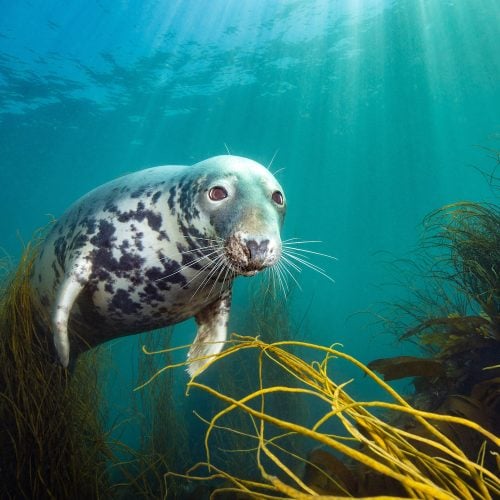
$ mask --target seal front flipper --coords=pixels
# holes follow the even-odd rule
[[[70,358],[70,348],[68,332],[68,327],[69,317],[74,303],[87,282],[87,274],[84,270],[80,269],[78,273],[75,272],[65,276],[57,292],[56,299],[52,315],[52,324],[54,345],[61,364],[66,368],[68,367]]]
[[[191,378],[211,360],[206,358],[214,356],[220,352],[226,339],[231,297],[231,291],[229,290],[222,295],[219,299],[202,309],[195,317],[198,327],[197,335],[188,353],[188,358],[189,364],[187,370]]]

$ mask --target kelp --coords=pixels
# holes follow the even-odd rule
[[[443,366],[440,361],[412,356],[399,356],[391,358],[383,358],[372,361],[367,365],[370,369],[374,370],[382,374],[385,381],[397,380],[402,378],[419,376],[434,377],[441,375],[443,372]]]
[[[197,375],[188,384],[188,391],[201,390],[225,404],[215,415],[204,419],[208,426],[205,438],[206,459],[181,476],[187,479],[205,481],[219,479],[224,483],[212,496],[238,492],[242,498],[311,498],[320,494],[340,498],[365,498],[381,495],[385,498],[490,499],[500,494],[498,471],[486,467],[486,458],[498,457],[499,438],[481,425],[456,415],[426,412],[415,408],[364,364],[340,350],[296,341],[266,343],[256,338],[233,336],[226,350],[210,363],[211,369],[225,359],[247,350],[254,351],[258,354],[254,372],[259,384],[258,389],[242,397],[233,395],[197,381]],[[261,476],[259,480],[235,476],[214,462],[212,435],[217,429],[229,434],[243,434],[253,441],[253,448],[232,451],[254,456]],[[329,376],[338,358],[352,364],[384,390],[391,401],[355,401],[346,391],[346,383],[338,384]],[[267,405],[268,397],[294,394],[302,404],[323,408],[323,414],[312,426],[275,406],[271,412]],[[286,449],[282,442],[290,435],[301,436],[322,447],[322,452],[311,453],[308,459]],[[444,430],[445,425],[473,435],[478,446],[469,457]],[[285,385],[269,385],[265,383],[265,359],[281,371],[282,380],[292,382]],[[239,411],[251,418],[252,428],[237,429],[227,425],[226,417]],[[392,425],[392,415],[404,415],[412,424],[403,429]],[[376,414],[377,410],[383,410],[389,414],[384,420]],[[308,363],[304,359],[312,356],[321,358]],[[181,363],[161,369],[164,371],[185,364]],[[331,433],[332,424],[343,431]],[[305,474],[295,472],[305,467]],[[325,478],[324,482],[318,481],[318,475]],[[302,355],[294,354],[298,349]]]
[[[51,358],[51,341],[36,326],[33,303],[31,299],[29,278],[33,261],[36,255],[39,238],[35,238],[23,252],[17,270],[12,274],[5,277],[0,295],[0,498],[95,498],[107,489],[106,462],[109,453],[106,434],[101,427],[101,416],[98,410],[101,404],[100,393],[97,383],[97,370],[100,355],[97,351],[86,355],[86,360],[79,362],[72,377]]]
[[[417,377],[414,382],[416,389],[414,400],[420,407],[433,410],[444,404],[446,398],[453,394],[469,397],[477,384],[500,376],[498,361],[500,357],[500,212],[498,205],[491,203],[460,202],[449,205],[433,212],[424,219],[425,232],[421,250],[413,267],[423,278],[421,287],[407,287],[414,294],[407,301],[393,306],[389,317],[405,317],[407,322],[400,325],[396,333],[401,341],[411,341],[428,354],[427,361],[441,366],[441,373],[435,373],[427,370],[431,365],[423,362],[410,373],[402,369],[398,358],[379,360],[370,366],[384,375],[389,370],[393,379],[409,376]],[[498,184],[498,179],[492,176],[491,181],[494,185]],[[387,325],[395,325],[391,318]]]

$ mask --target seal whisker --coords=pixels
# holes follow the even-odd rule
[[[227,262],[225,262],[226,272],[224,276],[221,289],[224,290],[224,287],[226,280],[231,273],[231,269],[227,264]]]
[[[328,275],[325,270],[306,260],[295,255],[289,253],[283,252],[289,257],[299,262],[309,268],[317,272],[325,277],[334,283],[335,283],[335,280]]]
[[[300,255],[295,254],[295,253],[284,251],[283,253],[284,257],[285,255],[291,259],[293,259],[298,262],[305,265],[306,265],[316,269],[314,270],[320,270],[324,272],[326,272],[324,269],[309,261],[308,257]]]
[[[286,293],[280,277],[278,273],[278,268],[274,266],[270,269],[273,280],[273,284],[276,296],[278,293],[278,284],[283,293],[284,298],[286,301]]]
[[[287,298],[289,291],[290,293],[290,288],[286,274],[284,269],[284,265],[285,264],[281,263],[279,270],[280,275],[284,285],[285,293],[285,298]]]
[[[198,237],[190,236],[191,239],[207,241],[216,242],[224,242],[224,238],[218,237],[212,238],[202,237]]]
[[[283,260],[290,266],[298,272],[300,273],[302,270],[296,263],[287,258],[286,254],[283,254],[282,257]]]
[[[183,265],[178,269],[172,273],[170,274],[157,279],[154,281],[156,282],[164,280],[186,269],[191,267],[195,264],[196,264],[202,260],[218,252],[218,250],[215,250],[206,255],[204,255],[188,263]],[[209,266],[211,262],[212,264],[212,261],[210,261]]]
[[[268,269],[272,278],[273,289],[275,294],[277,295],[279,289],[278,288],[278,284],[279,284],[277,276],[277,271],[276,266],[274,266]]]
[[[273,155],[273,156],[268,166],[267,165],[267,170],[271,171],[270,170],[275,159],[279,151],[279,148],[278,148]],[[276,173],[273,173],[273,175],[276,175]],[[284,169],[279,169],[282,170]]]
[[[208,295],[209,297],[212,293],[212,292],[222,273],[227,266],[225,264],[224,259],[224,255],[222,255],[222,258],[219,265],[218,266],[220,269],[218,274],[213,283]]]
[[[201,284],[200,283],[191,297],[192,300],[200,290],[201,292],[206,287],[210,280],[210,278],[214,276],[218,269],[224,270],[224,266],[222,262],[220,261],[209,273],[209,275],[205,277]],[[207,295],[207,297],[209,297],[212,291],[214,286],[215,286],[216,280],[215,280],[210,291]]]
[[[277,278],[276,274],[277,272],[274,266],[270,268],[269,269],[269,273],[270,273],[273,291],[274,296],[278,297],[277,296],[279,291],[278,286]]]
[[[198,286],[191,298],[195,298],[194,297],[198,292],[199,291],[205,287],[205,286],[209,281],[212,276],[216,273],[219,268],[223,266],[224,254],[221,254],[211,263],[214,267],[211,269]],[[209,266],[207,266],[202,270],[204,270]],[[194,277],[196,277],[201,273],[199,273]]]
[[[301,240],[298,238],[288,238],[290,239],[283,240],[282,243],[283,245],[294,244],[301,244],[318,243],[322,243],[322,241],[320,240]]]
[[[326,254],[319,252],[314,251],[301,248],[292,247],[287,245],[283,245],[283,248],[287,251],[292,251],[296,252],[312,254],[317,255],[324,257],[329,258],[333,260],[338,260],[336,257]],[[294,252],[289,252],[292,253]]]
[[[209,246],[196,248],[196,249],[182,251],[180,255],[186,255],[192,253],[197,253],[209,250],[216,250],[220,247],[217,245],[211,245]],[[161,257],[160,262],[163,262],[171,259],[167,256],[166,256],[162,258]],[[201,259],[204,256],[200,256]],[[203,255],[206,256],[207,254]]]
[[[287,280],[283,270],[283,262],[279,261],[276,266],[276,270],[278,279],[281,287],[283,291],[285,299],[287,298],[287,292],[289,289]]]
[[[212,250],[221,248],[220,245],[210,245],[210,246],[195,248],[196,249],[187,250],[182,252],[183,256],[185,254],[195,253],[207,250]]]
[[[302,292],[302,288],[293,274],[289,269],[287,266],[287,264],[294,268],[295,269],[299,272],[301,272],[301,269],[290,261],[284,256],[283,257],[283,268],[285,272],[289,275]]]
[[[216,268],[218,264],[223,256],[224,255],[218,254],[215,259],[211,260],[202,267],[187,283],[187,285],[197,278],[200,274],[205,272],[206,270],[212,266]],[[209,273],[204,279],[202,282],[203,283],[206,279],[210,277],[210,275],[213,271],[213,269],[211,269]]]
[[[209,268],[215,265],[216,267],[218,260],[217,258],[215,261],[212,261],[206,264],[186,283],[186,286],[190,284],[194,281]],[[213,269],[211,269],[208,275],[203,279],[201,284],[198,287],[196,291],[202,286],[206,279],[208,279],[210,275],[213,271]]]
[[[272,268],[267,268],[264,270],[264,274],[265,278],[264,277],[266,287],[265,288],[265,294],[270,293],[274,295],[275,295],[275,292],[274,283],[272,279]]]

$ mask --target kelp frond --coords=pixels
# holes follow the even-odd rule
[[[500,439],[489,430],[472,421],[452,415],[426,412],[416,409],[361,362],[337,349],[302,342],[286,341],[269,344],[255,338],[233,336],[228,348],[209,364],[211,369],[223,359],[249,349],[258,353],[255,375],[260,388],[241,398],[192,379],[187,390],[200,389],[223,403],[224,407],[210,418],[205,439],[206,461],[192,469],[184,477],[193,480],[221,479],[226,483],[219,492],[239,492],[244,496],[262,498],[311,498],[320,494],[336,497],[366,498],[383,494],[385,498],[490,499],[500,494],[500,479],[490,465],[500,445]],[[261,481],[237,477],[226,472],[214,462],[212,435],[215,430],[230,433],[243,433],[253,438],[254,448],[243,452],[254,454],[261,476]],[[342,359],[352,364],[384,390],[390,401],[354,401],[346,391],[346,384],[338,384],[330,378],[329,372],[336,359]],[[279,405],[267,406],[269,397],[281,397],[293,393],[302,404],[322,408],[322,416],[312,425],[296,420],[288,412],[280,413]],[[283,437],[291,434],[304,437],[321,446],[327,455],[335,454],[330,461],[324,454],[319,462],[318,454],[302,457],[290,452],[281,444]],[[232,412],[244,412],[253,424],[245,429],[230,428],[222,422]],[[269,360],[274,367],[279,369],[287,385],[266,385],[264,374],[267,364]],[[470,457],[465,453],[457,436],[464,432],[474,434],[478,445]],[[392,414],[404,415],[410,422],[403,428],[392,426]],[[344,430],[333,434],[329,431],[334,424]],[[383,419],[376,415],[381,411],[388,412],[388,418]],[[207,470],[206,476],[195,473],[200,467]],[[296,472],[303,466],[310,473],[302,474]],[[329,489],[323,491],[326,476]],[[317,361],[305,362],[315,356]],[[324,466],[328,461],[329,469]]]

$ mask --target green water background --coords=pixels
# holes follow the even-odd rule
[[[395,279],[384,263],[407,255],[419,241],[422,218],[431,210],[458,200],[492,201],[493,195],[477,168],[490,172],[495,167],[484,148],[498,147],[500,53],[499,49],[500,3],[494,0],[336,1],[297,0],[283,1],[246,0],[119,2],[0,1],[0,244],[14,261],[35,229],[47,223],[49,214],[59,216],[73,201],[92,188],[119,175],[153,165],[174,163],[189,164],[227,151],[252,158],[278,171],[289,205],[283,236],[323,241],[312,248],[338,257],[338,261],[314,259],[335,280],[335,284],[306,269],[298,277],[302,290],[295,289],[289,307],[299,338],[323,344],[342,343],[345,350],[365,361],[386,355],[401,354],[405,349],[360,311],[375,310],[383,300],[398,301],[395,291],[384,286]],[[109,391],[119,414],[126,406],[135,381],[138,345],[136,338],[116,341],[113,348],[114,377]],[[237,282],[230,329],[254,335],[247,304],[255,282],[244,278]],[[176,340],[181,344],[193,338],[193,321],[176,327]]]

